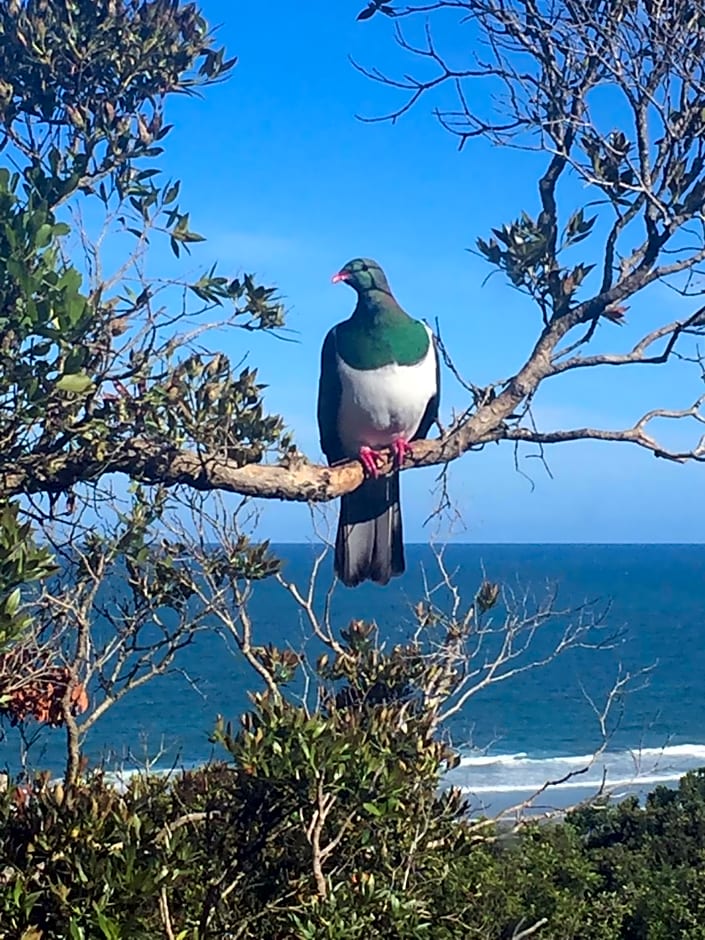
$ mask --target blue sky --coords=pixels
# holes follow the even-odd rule
[[[207,90],[204,101],[182,99],[172,102],[167,115],[176,127],[167,140],[164,171],[183,180],[181,207],[190,209],[193,228],[209,238],[183,265],[191,268],[217,260],[225,273],[251,272],[280,289],[297,344],[235,334],[227,351],[238,360],[246,349],[269,387],[267,401],[294,429],[299,446],[314,459],[320,457],[314,416],[320,344],[329,326],[350,314],[355,296],[343,285],[330,285],[330,276],[353,256],[372,256],[384,266],[399,301],[412,315],[440,321],[443,337],[461,372],[480,385],[511,374],[521,365],[540,328],[536,310],[497,275],[483,286],[489,267],[466,250],[494,227],[537,205],[535,182],[542,158],[474,141],[459,154],[456,141],[436,125],[431,113],[432,100],[423,101],[397,124],[363,124],[355,116],[383,114],[399,101],[392,90],[374,84],[354,70],[348,58],[393,72],[405,63],[394,45],[390,21],[380,16],[357,24],[361,0],[339,0],[335,3],[238,3],[204,0],[203,11],[238,64],[227,83]],[[434,532],[468,541],[700,541],[705,514],[699,493],[704,468],[665,463],[626,445],[580,443],[549,450],[550,480],[537,460],[522,459],[522,468],[533,476],[535,489],[515,470],[511,446],[492,446],[454,462],[449,479],[465,525]],[[651,406],[685,407],[702,391],[696,374],[679,367],[659,369],[644,367],[558,377],[536,401],[536,420],[543,429],[594,424],[611,428],[631,423]],[[608,349],[626,349],[643,330],[682,311],[666,288],[656,288],[631,304],[628,327],[600,326],[600,340]],[[406,538],[414,542],[435,533],[422,524],[432,507],[435,470],[404,473],[402,483]],[[311,531],[306,506],[264,505],[261,530],[276,540],[301,540]],[[464,393],[447,373],[444,377],[443,416],[464,405]],[[465,55],[461,30],[447,32],[455,55]],[[585,261],[594,260],[594,249],[585,242]],[[575,186],[568,196],[584,195]]]

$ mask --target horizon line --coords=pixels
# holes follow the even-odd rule
[[[635,547],[658,546],[701,547],[705,546],[705,541],[698,542],[686,541],[575,541],[567,540],[545,541],[457,541],[453,539],[445,541],[437,541],[432,543],[427,541],[404,541],[406,547],[442,545],[463,547],[506,546],[538,547],[543,546],[594,546]],[[290,541],[270,539],[270,545],[303,545],[320,546],[322,542],[311,539],[307,540]]]

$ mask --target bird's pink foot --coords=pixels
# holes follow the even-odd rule
[[[367,474],[371,477],[376,479],[379,475],[379,465],[382,461],[381,454],[369,447],[364,445],[359,448],[359,458]]]
[[[394,464],[398,469],[402,466],[407,455],[410,455],[413,451],[413,449],[409,443],[403,438],[399,438],[393,441],[392,447],[394,458]]]

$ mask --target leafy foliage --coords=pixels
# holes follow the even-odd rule
[[[185,447],[242,466],[287,452],[292,444],[280,417],[266,411],[257,369],[234,365],[222,351],[210,352],[203,339],[216,311],[220,330],[277,331],[285,316],[274,289],[258,283],[251,275],[229,276],[211,264],[196,277],[146,278],[144,260],[155,238],[165,239],[177,259],[203,239],[193,228],[179,180],[163,179],[158,163],[170,128],[165,119],[170,95],[191,94],[228,76],[235,63],[220,48],[196,4],[162,0],[15,0],[0,7],[0,55],[6,66],[0,86],[0,131],[4,165],[0,165],[0,471],[3,484],[0,524],[0,704],[12,723],[66,724],[71,744],[68,777],[76,778],[82,735],[113,701],[165,668],[204,620],[196,605],[195,575],[179,556],[179,540],[164,538],[164,524],[177,499],[164,488],[134,489],[117,503],[111,490],[110,472],[139,464],[152,481],[161,462]],[[245,541],[236,556],[241,571],[267,576],[277,570],[265,549]],[[116,239],[128,246],[117,272],[107,269],[103,245]],[[126,573],[127,596],[106,601],[106,583],[119,572]],[[27,501],[44,544],[36,548],[24,514]],[[86,519],[99,508],[100,526]]]
[[[160,170],[142,164],[159,156],[170,127],[163,122],[166,97],[222,79],[234,65],[216,45],[197,7],[164,0],[100,0],[5,4],[1,12],[0,51],[12,77],[2,85],[3,133],[14,154],[9,167],[0,167],[0,248],[5,262],[1,281],[0,406],[1,469],[11,490],[30,492],[49,476],[56,477],[55,491],[67,492],[74,476],[99,478],[133,448],[137,435],[148,452],[188,444],[223,453],[241,464],[260,460],[269,446],[289,447],[280,417],[266,415],[255,369],[234,370],[224,355],[195,353],[172,328],[186,314],[197,317],[215,308],[231,307],[230,321],[248,330],[277,328],[283,324],[283,311],[272,289],[256,284],[252,277],[227,278],[212,267],[194,282],[181,285],[201,306],[172,315],[156,301],[161,288],[145,281],[134,290],[139,268],[121,281],[102,276],[99,250],[89,231],[70,226],[60,207],[80,199],[98,199],[109,227],[135,235],[138,254],[146,250],[152,232],[165,235],[176,255],[203,237],[192,231],[188,212],[179,207],[180,182],[158,182]],[[80,236],[87,257],[82,265],[66,260],[71,236]]]
[[[145,938],[160,935],[167,921],[175,937],[216,938],[237,930],[244,939],[291,936],[340,940],[351,937],[505,940],[529,928],[548,940],[675,940],[700,938],[705,898],[701,873],[705,848],[705,770],[687,775],[677,791],[659,787],[641,808],[635,799],[585,806],[559,821],[526,824],[515,832],[471,817],[460,792],[436,789],[449,753],[428,731],[425,715],[407,709],[405,695],[378,701],[374,674],[366,680],[367,656],[348,645],[343,648],[362,696],[349,694],[348,682],[313,711],[269,694],[257,695],[238,732],[222,722],[214,734],[231,753],[232,763],[216,764],[169,779],[135,777],[122,794],[98,775],[66,791],[39,775],[31,787],[11,788],[0,800],[0,848],[5,862],[0,881],[1,939],[74,937]],[[396,655],[380,656],[379,669],[388,674]]]
[[[553,225],[547,217],[541,215],[536,221],[524,212],[517,221],[493,230],[493,237],[486,241],[479,237],[477,244],[480,253],[492,264],[504,272],[515,287],[525,290],[536,299],[547,319],[552,300],[552,291],[556,283],[560,285],[560,303],[556,307],[556,312],[567,311],[574,296],[594,266],[580,263],[570,268],[562,267],[556,262],[560,252],[575,245],[590,235],[597,217],[584,218],[583,210],[578,210],[568,219],[561,244],[556,247]]]
[[[56,568],[50,550],[45,546],[36,545],[30,523],[20,521],[18,504],[10,502],[0,502],[0,656],[15,641],[19,639],[30,624],[29,614],[22,608],[22,587],[41,580],[55,572]]]
[[[195,4],[184,5],[167,0],[64,0],[58,3],[45,0],[12,1],[0,10],[0,54],[6,66],[1,90],[3,123],[12,143],[26,154],[39,157],[27,175],[38,195],[52,206],[81,186],[89,192],[100,177],[112,173],[124,174],[136,158],[161,154],[157,145],[169,130],[163,126],[163,105],[166,95],[178,91],[190,93],[199,86],[223,77],[235,64],[235,60],[225,61],[223,50],[215,48],[206,23]],[[33,128],[42,127],[46,135],[40,152],[35,154]]]

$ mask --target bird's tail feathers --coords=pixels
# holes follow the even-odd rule
[[[405,569],[401,513],[399,497],[399,473],[394,473],[377,479],[368,479],[355,491],[342,497],[335,551],[335,572],[344,584],[351,587],[369,579],[380,584],[386,584],[391,577],[402,574]]]

